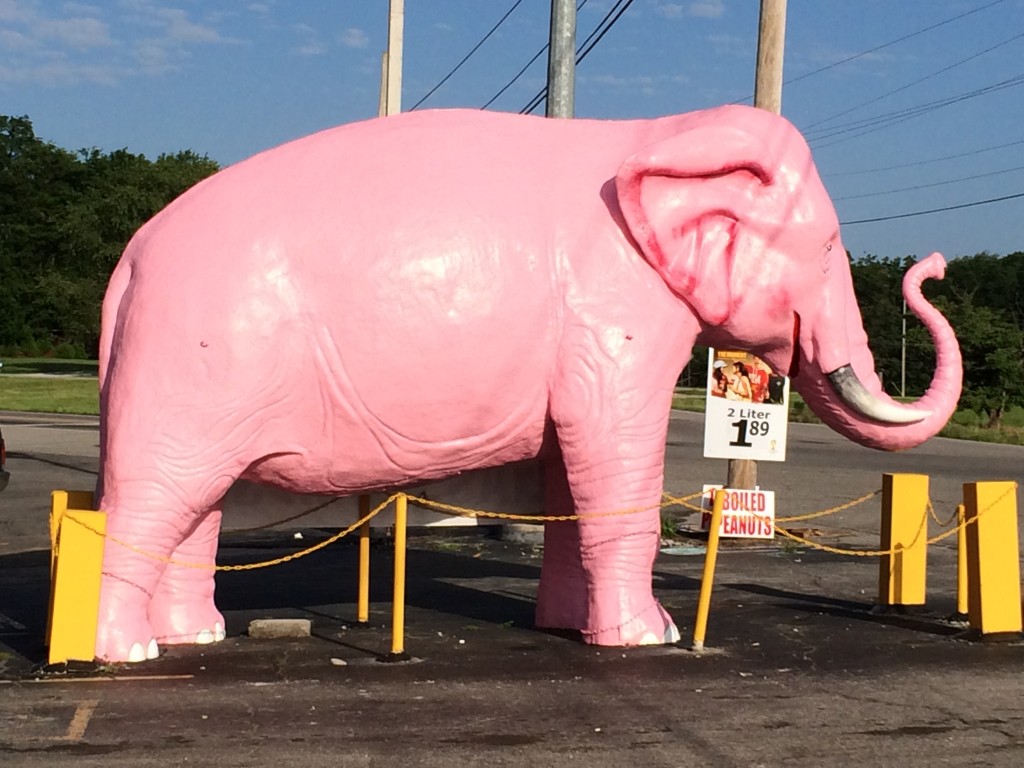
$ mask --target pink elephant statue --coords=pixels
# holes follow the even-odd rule
[[[131,241],[110,280],[102,314],[100,507],[109,514],[96,657],[115,662],[155,658],[159,644],[207,643],[225,637],[211,572],[165,562],[214,563],[224,493],[239,478],[301,493],[346,494],[385,489],[536,457],[543,463],[546,514],[577,514],[590,519],[547,524],[536,618],[539,627],[578,630],[587,643],[615,646],[674,642],[680,633],[652,594],[652,567],[658,548],[664,453],[673,387],[696,342],[751,351],[793,378],[793,384],[823,421],[859,444],[890,450],[912,447],[938,432],[956,408],[962,378],[959,348],[948,322],[922,298],[921,281],[944,274],[938,253],[911,268],[904,289],[908,304],[932,333],[938,358],[932,385],[921,400],[905,406],[886,397],[874,372],[835,213],[802,137],[786,120],[764,111],[734,105],[648,121],[554,120],[478,111],[416,112],[334,128],[256,155],[198,184],[143,226]]]

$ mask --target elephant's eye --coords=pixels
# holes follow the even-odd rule
[[[821,256],[821,268],[823,273],[829,273],[830,265],[831,258],[830,253],[832,249],[832,245],[830,242],[826,247]]]

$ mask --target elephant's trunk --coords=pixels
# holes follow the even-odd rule
[[[801,369],[794,379],[794,385],[814,412],[833,429],[863,445],[884,450],[898,450],[916,446],[942,429],[954,412],[960,395],[962,376],[961,356],[954,332],[944,317],[922,296],[921,285],[926,278],[943,278],[946,263],[940,254],[934,253],[911,268],[904,279],[903,290],[907,305],[928,329],[937,350],[937,368],[929,388],[921,399],[909,404],[898,403],[884,393],[873,362],[851,287],[845,310],[845,329],[836,335],[848,334],[849,363],[831,366],[821,354],[807,370]],[[835,329],[815,328],[814,335],[835,333]]]

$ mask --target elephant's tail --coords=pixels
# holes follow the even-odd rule
[[[99,380],[101,405],[104,401],[114,339],[118,331],[118,316],[132,280],[132,267],[130,258],[122,257],[115,268],[110,278],[102,305],[101,318],[101,330],[99,344]]]

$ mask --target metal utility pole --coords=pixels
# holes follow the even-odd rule
[[[777,114],[781,114],[786,7],[786,0],[761,0],[758,44],[756,68],[754,106]],[[754,460],[733,459],[729,461],[726,487],[751,490],[757,486],[757,466]]]
[[[387,51],[383,53],[380,116],[396,114],[401,111],[402,56],[404,37],[404,0],[389,0],[388,44]]]
[[[546,111],[546,117],[572,118],[574,114],[575,63],[576,31],[576,0],[552,0],[549,46]]]
[[[901,376],[900,391],[901,397],[905,397],[906,362],[907,322],[907,314],[906,299],[903,300],[902,315],[901,353]]]

